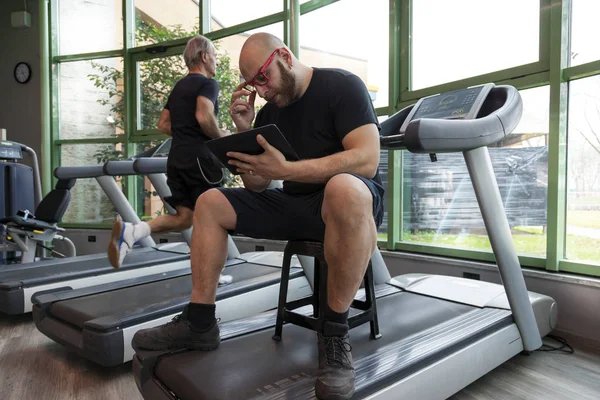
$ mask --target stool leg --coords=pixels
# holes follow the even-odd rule
[[[322,317],[325,313],[327,309],[328,305],[328,267],[327,263],[323,261],[324,262],[320,262],[320,283],[318,291],[318,298],[316,304],[318,304],[318,308],[316,311],[315,316],[321,324]]]
[[[314,284],[312,298],[313,314],[313,318],[318,318],[319,314],[320,307],[319,306],[319,302],[322,278],[321,272],[322,268],[321,269],[322,265],[317,257],[314,257],[314,269],[313,276]]]
[[[376,304],[376,300],[374,288],[374,281],[373,277],[372,264],[370,260],[369,262],[366,273],[364,278],[365,288],[366,305],[371,308],[372,313],[370,323],[371,335],[372,339],[378,339],[382,337],[382,336],[379,330],[378,319]]]
[[[275,333],[272,338],[275,340],[280,341],[281,340],[283,323],[284,323],[285,308],[287,297],[289,279],[291,264],[292,254],[284,253],[284,259],[282,267],[282,274],[280,283],[280,287],[278,304],[276,324],[276,328]]]

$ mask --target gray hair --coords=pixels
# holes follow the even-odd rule
[[[196,65],[200,64],[201,60],[202,53],[208,51],[212,42],[207,38],[201,35],[198,35],[189,40],[184,51],[183,55],[185,63],[188,68],[192,68]]]

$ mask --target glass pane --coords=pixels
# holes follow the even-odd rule
[[[156,129],[159,117],[171,91],[177,81],[187,74],[187,69],[181,55],[159,58],[138,62],[139,90],[139,106],[138,129]],[[233,90],[239,83],[240,76],[238,67],[239,55],[242,45],[250,34],[260,31],[269,32],[281,38],[283,37],[283,23],[278,23],[263,28],[224,38],[214,42],[217,49],[218,64],[215,78],[219,83],[220,87],[219,100],[219,113],[217,117],[219,126],[233,131],[235,129],[227,111],[229,106]],[[265,101],[257,97],[256,102],[257,107],[264,105]]]
[[[452,1],[442,0],[412,0],[412,90],[423,88],[538,61],[539,57],[539,26],[540,0],[511,0],[497,1],[463,0]],[[504,25],[515,28],[499,28]]]
[[[180,38],[190,37],[196,35],[199,31],[199,9],[197,1],[187,0],[135,0],[136,18],[135,45],[139,46],[162,42]]]
[[[403,241],[453,247],[465,249],[492,250],[489,242],[469,175],[461,153],[438,154],[438,162],[430,162],[429,155],[404,152],[404,194],[408,197],[404,203],[404,224]],[[524,107],[523,116],[512,134],[489,150],[492,163],[517,250],[521,254],[545,256],[546,252],[547,167],[547,141],[549,126],[549,86],[521,91]]]
[[[58,0],[58,8],[57,25],[59,40],[58,54],[62,55],[84,53],[88,53],[119,49],[123,48],[122,11],[121,1],[111,0]]]
[[[71,191],[71,200],[63,219],[63,223],[112,223],[116,214],[116,210],[95,179],[79,179]],[[122,153],[122,145],[118,144],[87,144],[83,145],[61,145],[60,150],[60,166],[76,166],[95,165],[109,159],[118,159]]]
[[[218,52],[218,58],[220,62],[217,69],[217,79],[220,85],[219,106],[219,110],[228,110],[233,90],[240,82],[239,63],[239,57],[242,45],[250,35],[259,32],[266,32],[274,35],[283,40],[283,23],[280,22],[256,29],[248,31],[243,33],[222,38],[215,42]],[[233,131],[235,128],[229,117],[228,112],[219,112],[219,122],[221,126],[224,126]],[[267,103],[257,95],[254,108],[258,109]]]
[[[166,210],[160,197],[151,183],[147,176],[137,176],[136,181],[137,201],[135,207],[141,220],[149,220],[161,215],[166,214]],[[165,140],[156,141],[135,143],[135,154],[140,154],[155,147]]]
[[[170,92],[177,81],[187,74],[187,69],[181,55],[153,59],[138,63],[140,107],[138,122],[138,129],[156,129],[159,117],[167,101]]]
[[[385,191],[383,199],[384,211],[384,216],[382,224],[378,230],[378,240],[387,240],[388,218],[387,212],[388,190],[388,150],[383,150],[383,148],[380,152],[380,158],[379,171]],[[389,116],[379,116],[378,119],[380,123],[386,120]]]
[[[212,0],[210,5],[211,15],[211,31],[215,31],[276,13],[283,11],[283,0],[262,0],[253,4],[245,0]]]
[[[371,0],[366,8],[365,2],[358,0],[347,0],[332,4],[301,16],[300,21],[300,59],[304,64],[315,67],[341,68],[349,71],[360,77],[368,88],[374,103],[375,107],[383,107],[388,105],[389,59],[389,2],[385,0]]]
[[[113,58],[93,61],[85,61],[62,63],[54,66],[58,71],[59,127],[59,139],[107,138],[124,133],[124,108],[123,63],[121,58]]]
[[[572,260],[600,263],[600,76],[592,77],[570,82],[569,91],[568,142],[568,189],[567,236],[566,257]]]
[[[572,7],[571,11],[572,15],[571,36],[571,52],[570,65],[573,66],[582,64],[600,59],[600,46],[598,46],[598,39],[600,36],[600,24],[598,24],[598,17],[600,14],[600,1],[596,0],[571,0]]]

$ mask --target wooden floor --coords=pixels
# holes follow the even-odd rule
[[[5,400],[69,399],[80,400],[96,399],[101,400],[114,400],[121,399],[134,400],[142,398],[138,391],[131,373],[131,362],[117,368],[103,368],[72,354],[37,331],[29,315],[19,316],[8,316],[0,314],[0,399]],[[452,397],[451,400],[514,400],[519,399],[562,400],[600,400],[600,350],[579,346],[575,343],[575,354],[569,355],[557,353],[537,352],[530,356],[517,356]]]

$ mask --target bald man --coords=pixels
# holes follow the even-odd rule
[[[379,157],[379,124],[366,87],[358,77],[344,70],[313,68],[303,65],[277,37],[263,32],[249,36],[241,51],[239,65],[245,81],[234,90],[229,110],[238,132],[265,125],[276,123],[302,161],[290,162],[260,135],[256,139],[265,151],[261,155],[253,156],[233,152],[228,154],[241,175],[246,188],[221,188],[208,190],[199,197],[195,208],[191,258],[193,285],[191,301],[175,322],[165,326],[138,332],[133,339],[135,348],[154,349],[188,348],[202,350],[216,349],[219,344],[219,331],[215,316],[215,296],[220,272],[226,257],[228,231],[252,237],[285,240],[306,239],[323,241],[328,265],[328,308],[324,313],[318,334],[319,366],[315,389],[320,399],[349,399],[354,393],[355,376],[348,333],[348,309],[357,291],[377,242],[377,229],[383,218],[383,189],[378,171]],[[255,117],[254,106],[257,94],[268,102]],[[272,180],[284,180],[283,189],[266,189]]]

